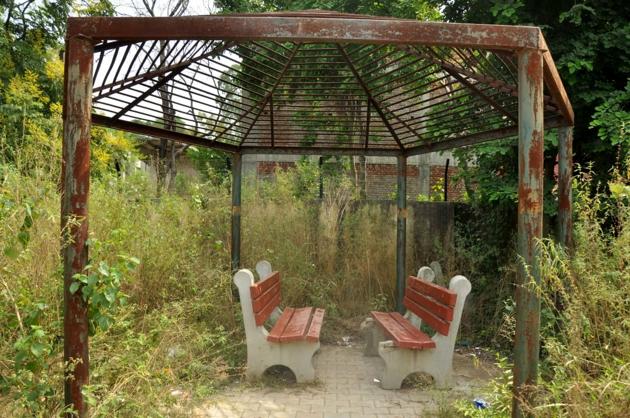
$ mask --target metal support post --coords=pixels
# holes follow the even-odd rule
[[[80,291],[72,295],[69,290],[75,274],[82,273],[87,263],[88,255],[87,241],[88,235],[88,204],[90,173],[90,133],[91,125],[93,44],[91,40],[78,36],[67,39],[65,64],[62,161],[61,203],[62,249],[64,280],[64,320],[65,404],[73,408],[79,417],[87,416],[87,404],[82,394],[83,386],[89,384],[88,326],[87,303],[83,301]]]
[[[533,403],[533,389],[536,383],[539,356],[540,300],[534,287],[540,283],[541,276],[537,240],[542,239],[543,221],[543,171],[544,131],[543,75],[543,56],[540,50],[524,50],[518,53],[518,112],[519,154],[518,217],[518,252],[521,259],[515,293],[516,305],[516,328],[514,358],[514,393],[512,417],[522,417],[525,413],[524,406]]]
[[[396,248],[397,252],[396,267],[396,304],[397,310],[401,313],[405,312],[403,304],[406,275],[406,222],[407,216],[406,193],[406,156],[398,156],[397,175],[397,233]]]
[[[234,153],[232,159],[232,211],[231,234],[231,267],[233,272],[240,268],[241,252],[241,193],[242,171],[242,155],[238,153]]]
[[[558,219],[559,226],[558,231],[558,238],[561,245],[570,250],[573,242],[572,231],[572,194],[573,148],[573,127],[560,127],[558,131],[559,162],[558,191],[559,196]]]

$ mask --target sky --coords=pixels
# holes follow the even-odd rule
[[[145,8],[142,0],[128,0],[118,1],[114,0],[112,2],[115,6],[119,16],[137,16],[146,15]],[[189,0],[189,5],[184,15],[199,15],[216,13],[213,0]],[[166,16],[168,10],[172,9],[177,0],[145,0],[149,3],[155,1],[159,15]]]

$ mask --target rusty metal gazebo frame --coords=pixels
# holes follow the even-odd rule
[[[559,129],[559,241],[568,246],[571,240],[572,108],[539,27],[439,23],[314,11],[258,14],[160,18],[90,17],[69,19],[67,27],[62,185],[62,226],[72,238],[72,244],[64,247],[64,360],[72,363],[65,383],[65,402],[84,416],[87,410],[80,388],[89,382],[87,306],[78,294],[68,292],[73,275],[84,270],[87,260],[90,128],[93,124],[224,151],[233,154],[232,268],[240,265],[240,199],[242,155],[256,153],[375,155],[398,157],[397,298],[401,301],[405,277],[406,191],[406,161],[409,156],[470,145],[500,138],[519,136],[518,251],[523,260],[516,289],[516,321],[513,416],[523,415],[522,403],[530,397],[528,388],[536,383],[539,348],[540,301],[533,290],[525,286],[530,277],[541,282],[535,241],[542,237],[543,155],[543,130],[553,127]]]

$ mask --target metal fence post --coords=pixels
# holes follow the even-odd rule
[[[239,269],[241,258],[241,193],[242,171],[242,155],[236,152],[232,157],[232,199],[231,232],[231,267],[233,272]]]
[[[404,308],[403,304],[406,275],[406,221],[407,217],[406,192],[406,156],[398,156],[397,173],[397,229],[396,252],[397,256],[396,263],[396,303],[397,309],[400,313],[404,313]]]
[[[573,127],[558,127],[559,166],[558,181],[559,207],[558,208],[558,220],[559,224],[558,233],[559,243],[569,250],[571,249],[573,243],[572,230],[572,183],[573,161]]]

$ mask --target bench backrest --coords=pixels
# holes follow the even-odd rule
[[[451,323],[454,317],[454,310],[457,299],[457,293],[454,291],[410,275],[407,280],[407,284],[403,303],[406,308],[420,318],[435,331],[443,335],[448,335]]]
[[[252,304],[252,308],[254,313],[255,321],[257,326],[262,326],[267,320],[276,307],[280,304],[281,299],[280,276],[280,272],[276,271],[249,287],[250,289]]]

